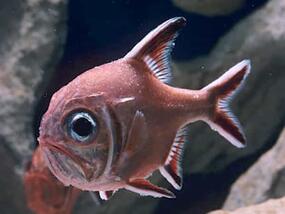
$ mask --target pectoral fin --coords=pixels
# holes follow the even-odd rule
[[[108,200],[111,196],[112,198],[112,196],[114,192],[115,191],[99,191],[100,198],[103,200]]]
[[[186,141],[187,133],[187,127],[183,127],[179,129],[177,133],[170,151],[165,163],[165,165],[159,168],[160,172],[175,189],[180,190],[182,187],[182,169],[181,164],[184,147]]]
[[[139,111],[136,111],[134,118],[132,122],[128,136],[127,142],[125,146],[125,151],[131,153],[138,151],[138,150],[146,140],[147,133],[146,126],[145,118],[143,112]]]
[[[144,196],[161,197],[171,198],[175,198],[175,195],[171,192],[168,190],[154,185],[148,181],[144,179],[134,179],[136,180],[129,181],[127,186],[125,187],[126,189]]]

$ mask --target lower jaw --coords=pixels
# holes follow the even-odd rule
[[[86,185],[84,184],[88,182],[85,180],[81,180],[77,178],[71,178],[73,173],[68,170],[64,170],[64,168],[69,168],[68,166],[64,166],[56,161],[52,160],[57,158],[55,157],[50,157],[55,155],[52,154],[52,152],[45,148],[44,150],[45,158],[47,161],[48,162],[48,166],[53,175],[62,183],[66,186],[70,186],[71,185],[77,187],[81,185]]]
[[[59,161],[64,162],[67,160],[61,160],[61,158],[52,153],[56,152],[57,151],[52,151],[48,148],[44,148],[44,152],[46,159],[48,159],[49,164],[49,168],[52,172],[53,175],[66,186],[70,186],[70,185],[82,190],[91,191],[105,191],[109,189],[112,190],[121,188],[124,186],[123,182],[119,182],[111,179],[106,178],[103,176],[98,179],[92,181],[88,181],[82,177],[82,179],[74,177],[74,173],[71,172],[70,166],[63,165],[59,163]],[[70,170],[64,170],[64,168],[68,168]],[[66,157],[64,158],[69,158],[69,157],[65,155]],[[76,168],[80,166],[74,166]],[[80,174],[80,172],[77,173]]]

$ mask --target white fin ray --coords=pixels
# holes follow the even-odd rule
[[[139,42],[124,58],[134,58],[142,60],[153,74],[156,78],[165,83],[170,83],[172,78],[170,62],[170,54],[174,46],[174,41],[178,35],[178,31],[185,25],[186,21],[183,17],[177,17],[168,20],[160,25],[152,31]]]
[[[183,183],[182,176],[182,166],[181,168],[182,157],[184,149],[184,145],[187,139],[187,127],[183,127],[179,129],[177,133],[170,151],[165,163],[165,165],[159,168],[160,172],[166,179],[175,189],[180,190],[182,187],[182,181]]]
[[[113,195],[114,191],[99,191],[99,195],[102,200],[107,200]]]
[[[101,201],[97,193],[98,192],[95,192],[89,191],[89,194],[92,200],[95,204],[97,206],[101,205]]]
[[[144,179],[136,179],[128,183],[125,188],[126,189],[133,192],[137,193],[143,196],[150,196],[159,198],[162,197],[171,198],[175,198],[175,195],[171,192],[168,190],[157,186]]]
[[[231,111],[229,107],[230,102],[233,98],[243,87],[245,81],[251,70],[250,60],[244,60],[239,63],[231,68],[219,78],[202,89],[206,90],[210,93],[216,93],[216,104],[213,115],[206,120],[205,121],[209,124],[212,129],[216,131],[222,136],[235,146],[239,148],[244,148],[246,145],[246,140],[245,135],[240,124],[238,120]]]

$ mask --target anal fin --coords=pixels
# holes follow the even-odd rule
[[[166,189],[156,186],[148,181],[144,179],[134,179],[136,180],[129,181],[127,186],[125,187],[126,189],[144,196],[161,197],[171,198],[175,198],[175,196],[173,193]]]
[[[125,151],[127,152],[131,152],[138,151],[143,145],[141,144],[145,143],[145,142],[147,138],[146,133],[147,133],[146,126],[147,128],[144,115],[142,111],[137,110],[135,114],[130,128],[125,147]],[[137,143],[140,142],[142,143]]]
[[[188,128],[184,127],[179,129],[174,140],[172,147],[166,160],[165,165],[159,168],[160,172],[166,179],[175,189],[180,190],[182,187],[182,181],[183,183],[182,176],[182,171],[181,164],[184,147],[187,135],[187,129]]]

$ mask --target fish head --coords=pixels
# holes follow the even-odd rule
[[[52,172],[60,181],[66,185],[72,185],[79,188],[84,189],[84,185],[94,183],[109,169],[111,159],[113,144],[113,139],[114,135],[111,125],[110,115],[103,97],[101,94],[91,94],[83,96],[74,95],[70,96],[70,88],[67,86],[55,94],[51,100],[50,105],[41,122],[40,131],[39,143],[49,167]]]

